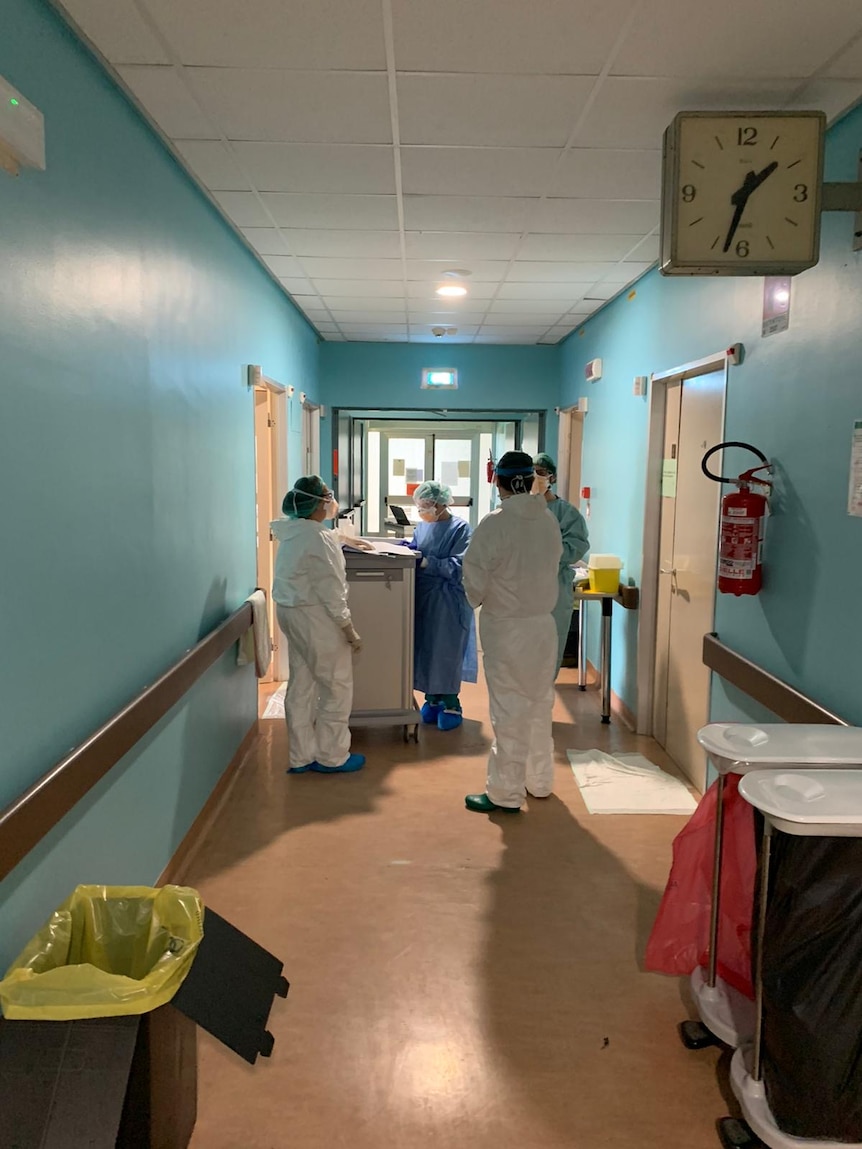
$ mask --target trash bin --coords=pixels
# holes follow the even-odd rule
[[[751,772],[740,782],[740,794],[764,815],[755,955],[756,1022],[753,1044],[736,1050],[731,1065],[731,1083],[749,1127],[769,1149],[788,1149],[799,1144],[834,1149],[838,1144],[862,1144],[862,891],[858,880],[862,861],[862,769]],[[718,1123],[724,1144],[737,1144],[735,1119]]]
[[[286,997],[289,987],[280,961],[202,903],[195,891],[179,887],[151,888],[79,887],[27,946],[0,985],[0,998],[5,1016],[0,1027],[0,1149],[25,1149],[53,1145],[68,1149],[186,1149],[196,1120],[196,1026],[201,1026],[249,1063],[270,1055],[275,1041],[266,1028],[275,995]]]

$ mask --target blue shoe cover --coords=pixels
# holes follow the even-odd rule
[[[443,709],[437,704],[431,703],[426,701],[421,708],[421,716],[423,723],[431,725],[438,723],[438,719]]]
[[[437,721],[438,728],[442,731],[446,731],[454,729],[461,725],[463,721],[463,716],[461,711],[451,710],[447,709],[442,711],[439,715]]]
[[[289,768],[285,773],[292,774],[303,774],[310,771],[312,769],[313,763],[303,765]]]
[[[350,773],[360,771],[365,764],[366,760],[364,755],[358,754],[350,754],[344,763],[339,766],[330,767],[322,765],[316,761],[310,764],[310,770],[314,772],[325,774]]]

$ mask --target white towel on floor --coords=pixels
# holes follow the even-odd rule
[[[237,665],[242,666],[254,663],[257,677],[261,678],[265,676],[270,665],[272,656],[267,600],[264,592],[257,588],[246,601],[251,604],[253,621],[251,628],[240,638],[237,656]]]
[[[568,751],[568,757],[587,809],[592,814],[690,814],[696,809],[696,802],[685,785],[640,754],[623,754],[612,756],[596,749],[582,752]]]

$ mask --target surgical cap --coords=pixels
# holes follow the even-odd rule
[[[316,475],[311,475],[298,478],[292,490],[288,491],[284,498],[282,505],[282,512],[288,517],[294,519],[302,519],[309,518],[321,504],[327,500],[330,494],[322,478]]]
[[[555,463],[551,456],[545,452],[541,452],[535,456],[533,462],[535,467],[542,468],[551,475],[557,475],[557,468]]]
[[[449,487],[437,481],[430,480],[422,483],[414,493],[413,500],[416,505],[427,504],[439,506],[450,506],[453,501],[452,493]]]

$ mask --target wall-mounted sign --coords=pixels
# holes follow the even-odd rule
[[[427,368],[422,371],[421,389],[458,389],[457,369],[435,368]]]
[[[862,419],[855,421],[852,441],[848,506],[848,513],[853,516],[862,517]]]
[[[766,337],[787,330],[789,325],[792,280],[790,276],[772,277],[764,278],[762,330],[762,336]]]

